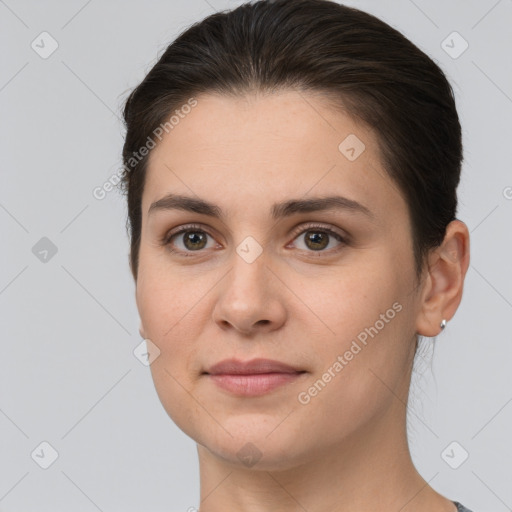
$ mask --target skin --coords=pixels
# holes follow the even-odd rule
[[[415,277],[410,220],[405,200],[382,166],[375,132],[330,106],[322,95],[288,90],[266,95],[247,94],[237,98],[211,94],[199,95],[197,105],[151,152],[142,203],[142,227],[136,298],[141,320],[141,335],[151,340],[161,352],[150,367],[158,395],[169,416],[197,445],[200,466],[201,512],[250,511],[366,512],[372,510],[400,512],[453,512],[456,506],[428,485],[412,464],[406,436],[406,408],[416,335],[437,336],[441,319],[451,320],[461,300],[464,279],[469,263],[469,233],[464,223],[454,220],[448,227],[443,245],[431,252],[420,281]],[[260,397],[239,397],[218,388],[204,372],[210,365],[232,356],[244,361],[257,357],[275,359],[306,371],[300,378]],[[276,220],[269,215],[272,204],[291,199],[321,197],[337,193],[370,208],[372,217],[348,209],[303,213]],[[372,326],[397,302],[403,308],[306,404],[299,403],[298,394],[308,390],[367,327]],[[171,192],[214,202],[226,215],[221,219],[188,211],[155,209],[149,214],[150,205]],[[207,244],[185,245],[182,232],[166,247],[161,240],[188,223],[199,224]],[[345,244],[330,235],[327,246],[316,251],[305,235],[323,231],[307,225],[313,221],[346,237]],[[351,133],[365,143],[365,150],[352,162],[337,147]],[[251,264],[235,251],[248,235],[255,239],[263,251]],[[262,455],[253,466],[241,461],[236,454],[248,443]]]

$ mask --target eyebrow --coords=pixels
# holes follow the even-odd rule
[[[278,203],[273,204],[271,210],[271,217],[276,220],[287,217],[299,213],[305,213],[334,210],[344,210],[363,214],[373,219],[374,215],[367,207],[356,201],[339,195],[335,195],[324,197],[317,197],[309,199],[293,199]],[[156,211],[169,210],[181,210],[205,215],[220,219],[224,219],[224,215],[220,207],[203,199],[171,193],[152,203],[148,210],[148,215]]]

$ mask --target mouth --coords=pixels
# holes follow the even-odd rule
[[[270,392],[286,384],[292,383],[300,378],[307,373],[305,370],[298,369],[282,362],[266,359],[256,359],[245,362],[233,359],[228,359],[214,365],[207,370],[203,374],[220,388],[232,394],[240,396],[259,396]]]

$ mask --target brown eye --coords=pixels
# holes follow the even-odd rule
[[[329,234],[317,231],[307,231],[305,239],[305,244],[313,250],[322,250],[328,245],[329,241]]]
[[[199,250],[204,248],[206,244],[207,235],[203,232],[197,231],[188,231],[183,234],[182,239],[184,246],[189,250]]]
[[[327,253],[334,252],[342,247],[346,243],[344,238],[338,233],[329,228],[322,226],[306,226],[306,230],[303,226],[302,229],[294,239],[303,243],[295,243],[298,249],[309,252]]]
[[[213,241],[213,237],[204,230],[194,226],[184,226],[182,229],[165,237],[163,241],[163,245],[169,248],[170,252],[181,254],[185,256],[189,256],[196,252],[200,252],[206,249],[211,248],[215,245]],[[209,237],[212,241],[208,247]]]

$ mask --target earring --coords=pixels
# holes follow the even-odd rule
[[[445,328],[447,323],[448,322],[444,319],[443,318],[440,324],[440,327],[443,331]]]

